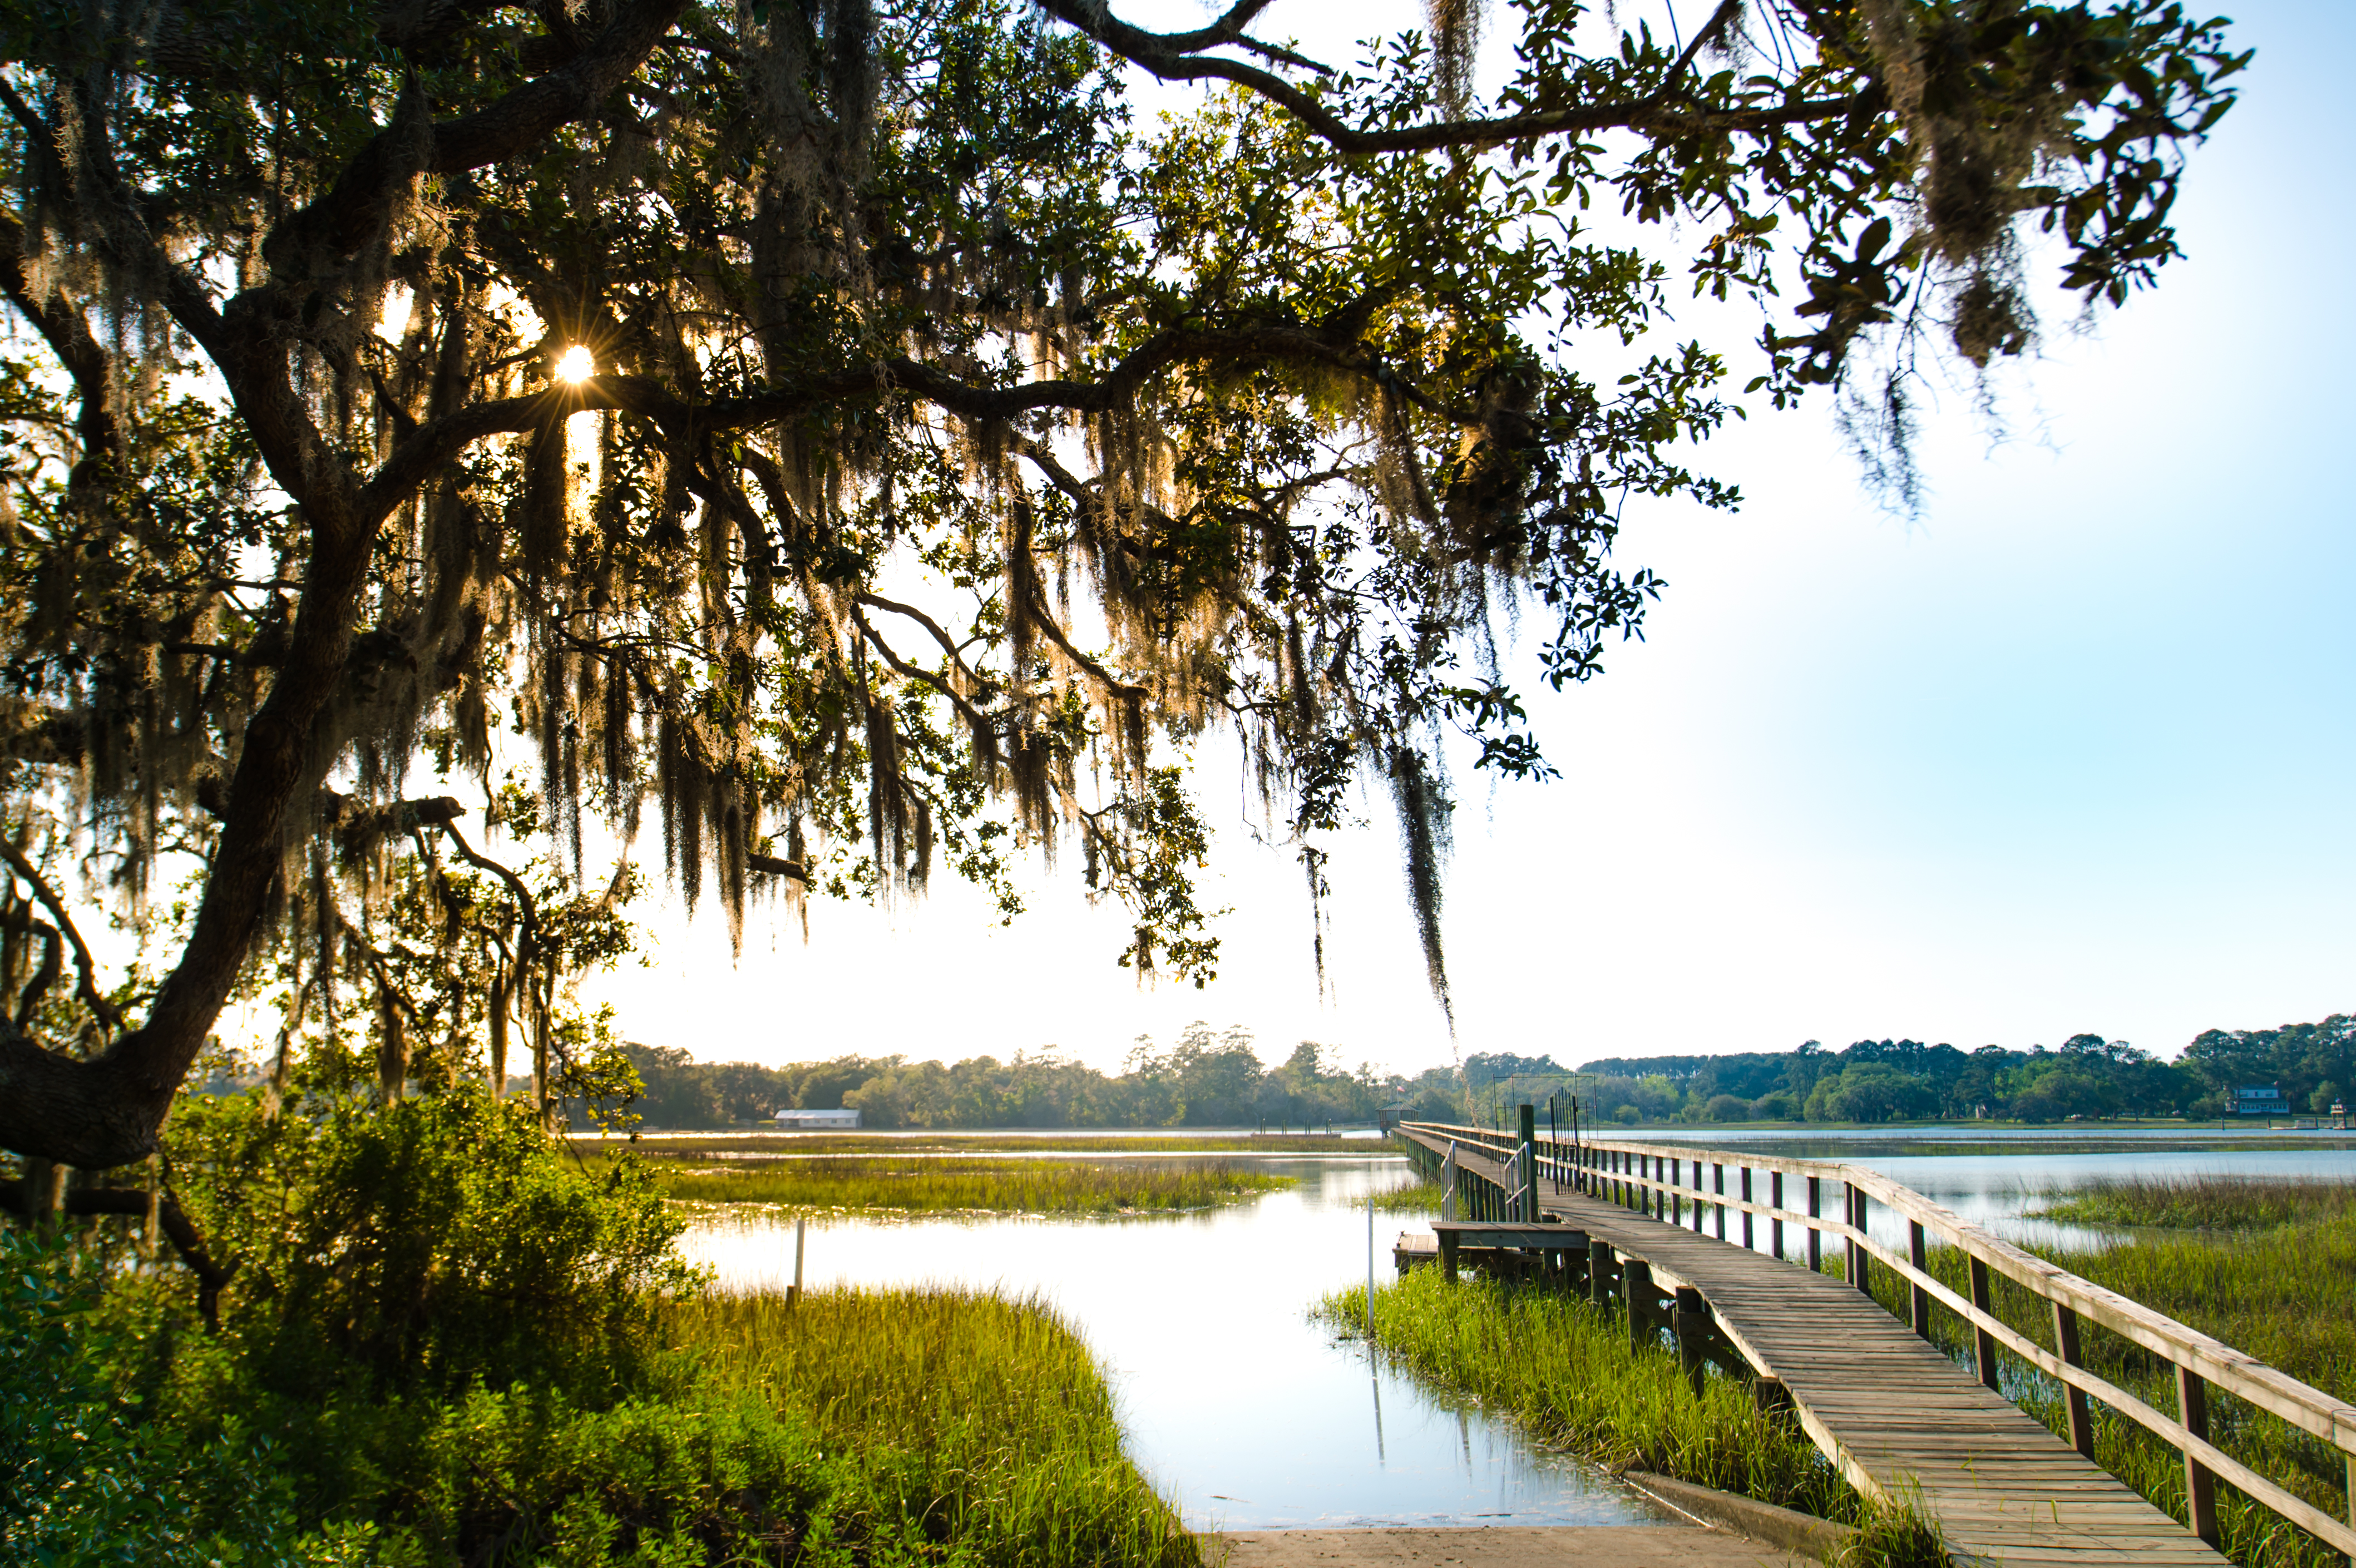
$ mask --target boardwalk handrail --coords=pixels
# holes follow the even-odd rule
[[[1912,1328],[1929,1339],[1933,1299],[1972,1326],[1979,1381],[2001,1393],[1993,1351],[1999,1344],[2064,1386],[2072,1445],[2093,1458],[2089,1396],[2130,1417],[2182,1452],[2192,1530],[2213,1547],[2219,1541],[2211,1478],[2221,1478],[2343,1553],[2356,1555],[2356,1408],[2190,1327],[2037,1257],[1878,1172],[1849,1163],[1791,1158],[1680,1143],[1539,1140],[1535,1153],[1551,1178],[1671,1222],[1701,1231],[1706,1210],[1715,1211],[1718,1238],[1726,1239],[1728,1215],[1741,1216],[1741,1245],[1751,1247],[1757,1218],[1772,1225],[1772,1255],[1783,1259],[1783,1226],[1793,1223],[1809,1232],[1808,1264],[1817,1266],[1823,1235],[1845,1243],[1850,1283],[1870,1295],[1869,1258],[1893,1269],[1910,1285]],[[2351,1519],[2336,1520],[2223,1452],[2208,1440],[2208,1387],[2218,1387],[2331,1444],[2343,1456],[2349,1485]],[[2179,1415],[2172,1417],[2078,1364],[2080,1320],[2090,1321],[2168,1360],[2175,1370]],[[1994,1315],[1988,1290],[1989,1271],[2003,1275],[2052,1307],[2057,1356]],[[1518,1151],[1519,1140],[1504,1133],[1443,1124],[1408,1122],[1398,1129],[1472,1147],[1503,1159]],[[1971,1292],[1969,1300],[1927,1272],[1926,1245],[1933,1234],[1967,1256]],[[1902,1257],[1873,1240],[1866,1229],[1870,1201],[1883,1202],[1909,1221],[1909,1254]],[[1807,1212],[1783,1207],[1787,1176],[1807,1184]],[[1841,1184],[1843,1218],[1821,1213],[1826,1182]],[[1770,1202],[1756,1200],[1752,1172],[1771,1176]],[[1730,1167],[1740,1173],[1738,1193],[1728,1195],[1724,1175]],[[1701,1186],[1704,1164],[1715,1172],[1711,1189]],[[1690,1186],[1678,1179],[1686,1164],[1693,1168]]]

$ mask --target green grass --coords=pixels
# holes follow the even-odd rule
[[[835,1290],[806,1295],[791,1308],[777,1295],[716,1295],[670,1307],[664,1327],[676,1344],[701,1353],[721,1381],[777,1408],[808,1413],[825,1452],[843,1456],[862,1477],[852,1502],[836,1507],[838,1527],[859,1540],[906,1541],[918,1550],[948,1542],[969,1562],[1042,1567],[1116,1563],[1145,1568],[1191,1568],[1201,1560],[1195,1541],[1124,1455],[1114,1403],[1101,1369],[1074,1332],[1045,1305],[958,1289]]]
[[[2348,1307],[2356,1291],[2356,1217],[2344,1205],[2301,1200],[2303,1211],[2338,1210],[2322,1217],[2256,1230],[2146,1232],[2104,1250],[2031,1249],[2072,1272],[2195,1328],[2343,1401],[2356,1398],[2356,1317]],[[2210,1395],[2211,1440],[2228,1453],[2326,1513],[2349,1518],[2345,1460],[2336,1448],[2213,1386]],[[2186,1519],[2181,1454],[2140,1425],[2094,1405],[2095,1460],[2180,1521]],[[2218,1484],[2220,1524],[2226,1555],[2247,1568],[2336,1568],[2338,1555],[2222,1481]],[[2104,1198],[2120,1212],[2247,1217],[2275,1211],[2276,1182],[2212,1182],[2204,1194],[2168,1193],[2156,1183],[2129,1184],[2140,1196]],[[2081,1352],[2087,1366],[2165,1413],[2176,1411],[2172,1367],[2163,1360],[2084,1320]],[[2017,1330],[2050,1349],[2053,1347],[2050,1306],[1998,1275],[1993,1281],[1993,1309]],[[2062,1435],[2067,1416],[2057,1383],[2004,1357],[2005,1392]],[[1970,1360],[1968,1331],[1949,1313],[1933,1310],[1933,1341],[1964,1363]],[[1965,1260],[1954,1250],[1933,1249],[1931,1272],[1960,1294],[1967,1294]],[[1876,1296],[1897,1315],[1904,1312],[1902,1283],[1889,1268],[1875,1269]]]
[[[1244,1169],[1221,1162],[1185,1162],[903,1158],[787,1157],[694,1165],[658,1163],[658,1178],[668,1196],[686,1202],[764,1203],[813,1211],[862,1210],[1108,1214],[1198,1210],[1296,1187],[1296,1179]]]
[[[2200,1176],[2150,1176],[2106,1179],[2058,1194],[2036,1213],[2044,1218],[2091,1224],[2190,1230],[2252,1230],[2356,1217],[2356,1182],[2314,1178]]]
[[[1371,1200],[1377,1212],[1401,1212],[1437,1215],[1441,1206],[1442,1189],[1437,1180],[1422,1179],[1411,1185],[1380,1191],[1371,1195]]]
[[[1796,1425],[1758,1411],[1745,1383],[1711,1374],[1697,1399],[1671,1351],[1657,1344],[1633,1348],[1624,1321],[1556,1290],[1475,1278],[1450,1285],[1439,1269],[1424,1266],[1375,1293],[1374,1337],[1383,1354],[1425,1379],[1476,1395],[1485,1406],[1508,1410],[1541,1442],[1571,1449],[1609,1467],[1641,1468],[1844,1521],[1858,1519],[1862,1499],[1822,1458]],[[1361,1285],[1326,1296],[1316,1311],[1345,1337],[1364,1334],[1366,1294]]]
[[[1103,1136],[1075,1133],[1067,1136],[973,1133],[890,1135],[872,1133],[665,1134],[649,1132],[633,1140],[584,1135],[570,1140],[583,1153],[625,1147],[654,1157],[734,1153],[771,1156],[854,1153],[886,1155],[936,1152],[1041,1154],[1054,1152],[1111,1155],[1151,1153],[1320,1153],[1404,1157],[1396,1144],[1384,1140],[1295,1134],[1186,1136],[1148,1133]]]

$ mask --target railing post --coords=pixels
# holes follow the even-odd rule
[[[2063,1383],[2069,1439],[2074,1449],[2090,1460],[2094,1456],[2089,1404],[2084,1392],[2065,1379]],[[2051,1306],[2058,1357],[2067,1367],[2076,1368],[2082,1364],[2078,1314],[2056,1300]]]
[[[1822,1273],[1822,1232],[1816,1225],[1810,1225],[1807,1230],[1806,1248],[1807,1266],[1811,1273]],[[1822,1216],[1821,1195],[1821,1178],[1811,1174],[1806,1178],[1808,1215],[1813,1220],[1820,1220]]]
[[[1849,1281],[1861,1294],[1871,1296],[1869,1256],[1859,1241],[1852,1239],[1845,1243]],[[1861,1235],[1867,1232],[1869,1221],[1869,1200],[1865,1192],[1855,1184],[1844,1182],[1847,1196],[1847,1223]]]
[[[2194,1534],[2212,1547],[2218,1546],[2221,1539],[2216,1509],[2214,1477],[2188,1444],[2184,1451],[2189,1523]],[[2205,1442],[2210,1438],[2205,1380],[2189,1367],[2180,1363],[2175,1366],[2179,1419],[2190,1436]]]
[[[1740,1168],[1740,1197],[1746,1206],[1753,1201],[1752,1168],[1745,1166]],[[1754,1250],[1754,1232],[1753,1216],[1747,1206],[1743,1211],[1741,1220],[1742,1244],[1745,1250]]]
[[[1770,1172],[1770,1205],[1780,1215],[1784,1208],[1783,1175],[1780,1169]],[[1784,1235],[1784,1221],[1778,1216],[1771,1221],[1771,1240],[1772,1255],[1780,1262],[1785,1258]]]
[[[1979,1380],[1988,1390],[2000,1392],[1995,1338],[1986,1328],[1975,1323],[1975,1359]],[[1971,1302],[1980,1313],[1993,1316],[1989,1275],[1987,1264],[1976,1255],[1968,1260]]]
[[[1715,1214],[1714,1220],[1716,1238],[1723,1243],[1727,1238],[1726,1207],[1721,1200],[1714,1205]],[[1726,1191],[1724,1165],[1719,1162],[1713,1162],[1713,1186],[1716,1196],[1722,1200]]]
[[[1514,1200],[1512,1218],[1521,1223],[1536,1223],[1538,1210],[1537,1184],[1535,1105],[1526,1102],[1519,1108],[1519,1151],[1514,1162],[1518,1189]]]
[[[1910,1281],[1911,1291],[1910,1307],[1911,1326],[1917,1336],[1926,1340],[1931,1339],[1931,1296],[1920,1283]],[[1922,1223],[1909,1220],[1909,1262],[1918,1274],[1927,1274],[1927,1254],[1925,1231]]]
[[[1684,1199],[1681,1189],[1684,1179],[1684,1162],[1681,1157],[1672,1156],[1667,1158],[1667,1188],[1665,1215],[1669,1223],[1682,1227],[1684,1221]]]

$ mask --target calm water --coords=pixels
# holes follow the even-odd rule
[[[1308,1308],[1329,1291],[1365,1280],[1368,1239],[1364,1194],[1412,1179],[1397,1158],[1320,1156],[1247,1163],[1301,1179],[1301,1188],[1210,1213],[1136,1221],[835,1221],[810,1228],[804,1275],[808,1286],[952,1282],[1044,1296],[1077,1326],[1112,1372],[1133,1457],[1198,1530],[1436,1523],[1614,1525],[1659,1520],[1593,1466],[1537,1449],[1510,1424],[1472,1404],[1436,1398],[1392,1371],[1370,1366],[1363,1347],[1308,1320]],[[726,1283],[782,1285],[792,1274],[793,1225],[761,1221],[701,1226],[686,1238],[689,1255],[715,1265]],[[1381,1275],[1392,1277],[1389,1244],[1412,1216],[1376,1216]]]
[[[1324,1293],[1365,1280],[1369,1248],[1364,1195],[1413,1179],[1398,1159],[1339,1154],[1240,1158],[1237,1163],[1301,1178],[1301,1189],[1205,1214],[1133,1221],[813,1221],[804,1271],[807,1285],[955,1283],[1044,1297],[1079,1328],[1112,1373],[1133,1456],[1196,1529],[1417,1524],[1651,1523],[1657,1518],[1593,1466],[1538,1449],[1509,1422],[1421,1389],[1307,1316]],[[1851,1157],[2017,1241],[2077,1244],[2108,1239],[2096,1232],[2021,1218],[2041,1194],[2106,1176],[2234,1173],[2356,1179],[2356,1148],[2054,1151],[1961,1156],[1886,1152],[1879,1147]],[[792,1275],[793,1225],[756,1217],[701,1224],[686,1237],[685,1250],[737,1286],[782,1285]],[[1422,1227],[1411,1214],[1375,1217],[1380,1278],[1390,1279],[1389,1245],[1399,1230]],[[1883,1209],[1874,1229],[1896,1243],[1899,1227]]]

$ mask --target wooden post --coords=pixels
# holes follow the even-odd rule
[[[1979,1380],[1988,1390],[2000,1392],[1995,1338],[1987,1328],[1975,1323],[1975,1357]],[[1993,1315],[1988,1266],[1982,1259],[1974,1256],[1969,1259],[1970,1296],[1973,1306],[1983,1313]]]
[[[1779,1217],[1772,1220],[1770,1223],[1772,1254],[1781,1262],[1785,1259],[1784,1221]],[[1780,1215],[1784,1209],[1783,1173],[1778,1169],[1770,1173],[1770,1205]]]
[[[1651,1281],[1649,1264],[1643,1260],[1631,1258],[1624,1261],[1622,1269],[1622,1296],[1627,1308],[1631,1349],[1641,1349],[1649,1341],[1656,1341],[1657,1328],[1647,1328],[1653,1312],[1654,1287]]]
[[[1535,1105],[1526,1102],[1519,1109],[1520,1150],[1515,1175],[1520,1189],[1515,1195],[1514,1218],[1524,1223],[1535,1223],[1538,1217],[1537,1184]]]
[[[2072,1446],[2090,1461],[2094,1456],[2094,1442],[2088,1400],[2083,1390],[2065,1381],[2064,1388],[2069,1439]],[[2058,1301],[2051,1304],[2058,1358],[2066,1365],[2074,1368],[2082,1364],[2078,1314]]]
[[[1669,1172],[1667,1179],[1670,1189],[1668,1215],[1669,1223],[1682,1227],[1685,1216],[1684,1199],[1681,1190],[1684,1181],[1684,1162],[1681,1157],[1671,1156],[1668,1162]]]
[[[2184,1452],[2189,1521],[2192,1532],[2213,1548],[2220,1543],[2213,1475],[2188,1445]],[[2179,1364],[2175,1367],[2180,1421],[2191,1436],[2205,1441],[2210,1437],[2205,1380],[2186,1365]]]
[[[1671,1317],[1671,1328],[1681,1367],[1697,1399],[1702,1396],[1704,1382],[1703,1344],[1709,1317],[1708,1308],[1701,1293],[1692,1286],[1677,1287]]]
[[[1727,1238],[1726,1208],[1722,1201],[1714,1205],[1716,1238],[1723,1243]],[[1724,1167],[1722,1163],[1713,1162],[1713,1183],[1715,1194],[1722,1200],[1726,1191]]]
[[[802,1292],[804,1254],[807,1220],[798,1218],[796,1229],[795,1264],[793,1282],[787,1296],[787,1304],[789,1307],[797,1304]]]
[[[1588,1243],[1588,1269],[1590,1303],[1599,1309],[1607,1307],[1610,1300],[1611,1278],[1613,1261],[1613,1249],[1609,1242],[1590,1237]]]
[[[1747,1250],[1754,1250],[1754,1233],[1753,1216],[1747,1207],[1743,1211],[1740,1224],[1743,1248]],[[1753,1201],[1752,1168],[1744,1165],[1740,1171],[1740,1197],[1746,1205]]]
[[[1917,1336],[1926,1340],[1931,1339],[1931,1296],[1921,1284],[1910,1281],[1911,1292],[1910,1307],[1911,1325]],[[1920,1222],[1909,1221],[1909,1262],[1917,1273],[1927,1273],[1927,1251],[1924,1227]]]
[[[1444,1230],[1439,1233],[1439,1244],[1444,1281],[1451,1285],[1459,1282],[1458,1257],[1459,1239],[1456,1232]]]
[[[1846,1243],[1850,1283],[1862,1294],[1871,1296],[1869,1257],[1859,1242],[1852,1239]],[[1869,1212],[1868,1197],[1853,1183],[1844,1183],[1848,1211],[1847,1222],[1860,1234],[1868,1230]]]
[[[1807,1230],[1806,1249],[1807,1264],[1810,1273],[1821,1273],[1822,1231],[1812,1224]],[[1806,1178],[1808,1215],[1813,1219],[1821,1219],[1821,1178],[1812,1175]]]

